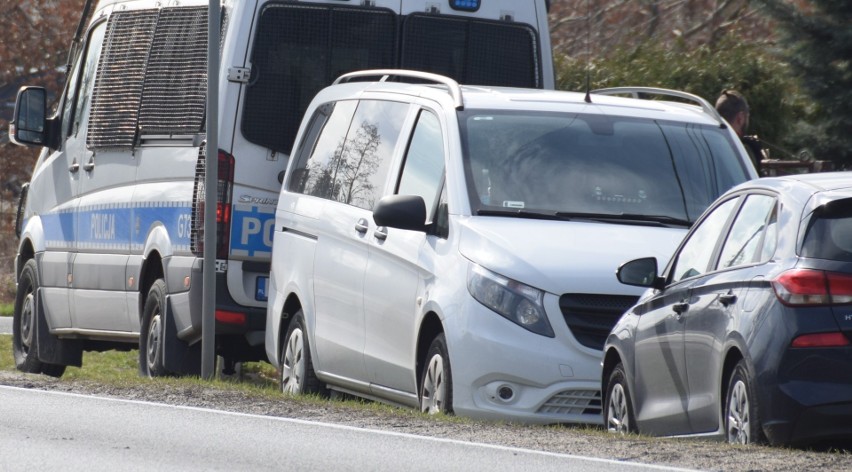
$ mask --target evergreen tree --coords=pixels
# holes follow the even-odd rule
[[[801,83],[803,92],[813,101],[806,121],[810,124],[798,130],[802,144],[811,147],[816,158],[834,161],[839,166],[852,167],[852,2],[845,0],[809,0],[792,3],[788,0],[757,0],[779,23],[784,33],[781,54]]]

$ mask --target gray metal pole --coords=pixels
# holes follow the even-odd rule
[[[216,233],[217,223],[216,219],[218,194],[218,107],[220,20],[221,12],[218,0],[209,0],[208,31],[207,102],[206,136],[205,191],[203,268],[202,337],[201,376],[205,379],[212,379],[215,372],[215,347],[216,251],[217,237]]]

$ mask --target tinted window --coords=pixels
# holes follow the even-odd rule
[[[448,76],[462,83],[482,85],[498,85],[537,88],[541,86],[538,51],[538,38],[534,29],[527,25],[502,21],[488,21],[442,15],[412,14],[405,19],[403,28],[401,68],[428,71]]]
[[[522,209],[550,213],[660,216],[693,222],[712,201],[732,183],[747,180],[734,145],[718,127],[617,117],[522,111],[499,111],[467,110],[460,113],[460,120],[471,203],[473,210]],[[720,180],[719,166],[727,168],[730,176]]]
[[[852,262],[852,199],[831,202],[829,205],[821,207],[813,213],[811,221],[803,243],[802,256],[848,262]]]
[[[312,119],[312,130],[322,127],[315,144],[306,140],[305,146],[300,152],[298,161],[292,172],[289,184],[290,191],[331,199],[333,194],[334,173],[339,154],[358,102],[354,101],[342,101],[322,107]]]
[[[769,247],[774,246],[774,235],[767,234],[767,229],[771,222],[774,229],[775,198],[764,195],[750,195],[745,201],[734,222],[722,250],[718,268],[726,268],[761,261],[764,255],[759,252],[766,236],[766,243]],[[762,252],[771,256],[771,252],[767,251]]]
[[[251,56],[252,70],[247,89],[242,125],[243,135],[250,141],[280,152],[289,154],[302,117],[311,100],[319,90],[344,73],[363,69],[393,67],[396,61],[397,28],[396,15],[390,10],[383,9],[269,4],[261,13]]]
[[[677,258],[671,271],[670,283],[674,283],[687,278],[699,275],[706,272],[715,249],[717,241],[737,203],[738,199],[734,198],[725,202],[710,213],[690,235],[688,240],[683,246]]]
[[[397,192],[404,195],[418,195],[424,198],[427,211],[427,221],[432,221],[444,174],[444,149],[440,123],[436,116],[430,112],[424,110],[420,114],[408,148]]]
[[[84,116],[88,115],[88,107],[92,92],[97,64],[100,55],[107,24],[102,22],[93,29],[90,35],[82,66],[82,79],[79,78],[79,69],[76,69],[74,75],[69,83],[69,93],[63,114],[63,121],[67,133],[76,135]],[[75,100],[74,95],[76,91],[78,80],[80,91]]]
[[[404,103],[372,100],[362,100],[359,104],[345,139],[337,148],[332,164],[334,168],[332,199],[370,210],[383,193],[393,152],[399,139],[402,125],[410,105]]]

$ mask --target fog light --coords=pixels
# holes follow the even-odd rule
[[[504,385],[498,389],[498,397],[504,401],[510,401],[514,396],[514,392],[512,388],[508,386]]]

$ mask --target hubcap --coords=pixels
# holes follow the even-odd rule
[[[745,383],[741,380],[737,380],[733,388],[728,407],[728,422],[727,431],[728,441],[732,443],[746,444],[750,444],[750,433],[749,402]]]
[[[423,383],[421,405],[422,412],[433,414],[443,412],[446,393],[446,387],[444,375],[443,357],[437,353],[429,361]]]
[[[630,427],[629,423],[627,399],[623,386],[618,382],[612,389],[607,410],[607,428],[609,432],[624,434],[628,432]]]
[[[302,380],[305,374],[304,345],[303,334],[300,329],[294,329],[288,339],[281,365],[281,391],[287,393],[301,393],[302,387]]]
[[[158,356],[160,351],[160,344],[161,340],[160,331],[161,317],[159,311],[152,316],[147,337],[147,362],[149,370],[149,373],[156,369],[157,367]]]
[[[34,297],[32,293],[28,293],[23,302],[20,319],[20,328],[21,344],[22,350],[26,353],[32,344],[32,341],[34,333],[34,326],[33,322],[34,318]]]

